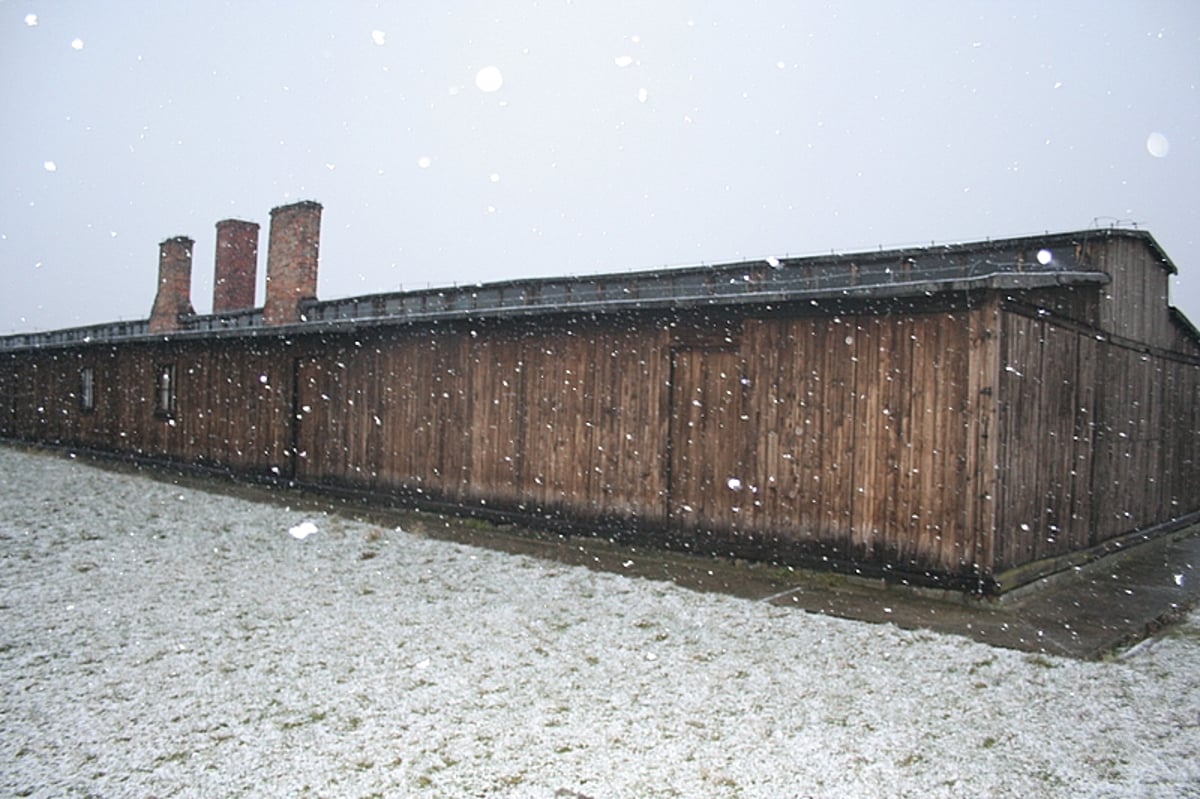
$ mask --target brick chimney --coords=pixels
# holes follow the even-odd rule
[[[266,296],[264,307],[264,322],[268,325],[284,325],[300,322],[299,304],[302,299],[316,298],[320,224],[322,205],[312,201],[304,201],[272,209],[268,246]]]
[[[189,316],[195,313],[190,300],[190,294],[193,240],[183,235],[165,240],[160,244],[159,265],[159,283],[149,321],[150,333],[168,333],[182,329],[181,316]]]
[[[216,223],[216,246],[212,313],[218,314],[254,308],[259,225],[253,222],[234,219],[226,219]]]

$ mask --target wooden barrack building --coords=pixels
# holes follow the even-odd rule
[[[1173,265],[1149,234],[1139,230],[1091,230],[966,244],[559,279],[535,279],[321,301],[315,297],[320,205],[306,201],[272,211],[265,306],[253,307],[258,225],[237,220],[219,222],[213,314],[196,316],[189,301],[192,241],[177,237],[161,244],[158,292],[150,319],[0,338],[0,435],[296,484],[361,492],[382,499],[644,536],[665,546],[841,569],[987,593],[1002,591],[1137,536],[1168,530],[1200,519],[1200,334],[1167,300]]]

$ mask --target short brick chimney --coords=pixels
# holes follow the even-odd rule
[[[181,316],[189,316],[195,313],[190,300],[191,273],[193,240],[185,236],[178,236],[164,241],[160,244],[158,288],[149,320],[150,333],[168,333],[182,329]]]
[[[322,205],[312,201],[304,201],[272,209],[269,237],[264,322],[268,325],[284,325],[300,322],[300,301],[316,297],[320,224]]]
[[[233,219],[226,219],[216,223],[216,245],[212,313],[219,314],[254,308],[259,226],[256,222]]]

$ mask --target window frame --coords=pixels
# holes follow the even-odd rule
[[[154,389],[154,412],[156,417],[163,419],[174,419],[177,409],[177,397],[178,393],[177,370],[174,363],[161,363],[155,366]]]
[[[78,398],[80,411],[86,413],[90,413],[95,411],[95,371],[93,367],[89,366],[80,367],[79,374],[79,389]]]

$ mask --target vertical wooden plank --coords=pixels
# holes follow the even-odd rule
[[[853,341],[848,345],[855,368],[853,375],[852,448],[854,460],[850,475],[852,479],[852,539],[855,560],[866,560],[873,556],[879,535],[878,515],[881,504],[876,498],[885,490],[882,484],[886,476],[884,441],[880,422],[882,415],[880,376],[882,369],[880,348],[877,343],[883,328],[878,319],[850,317],[846,322],[847,337]]]
[[[897,550],[903,562],[929,567],[940,563],[940,541],[936,526],[941,515],[940,501],[943,492],[936,486],[938,455],[941,446],[940,423],[946,416],[939,402],[944,390],[943,381],[949,376],[938,371],[939,359],[947,351],[939,336],[940,326],[928,316],[908,317],[898,320],[896,347],[906,356],[890,373],[893,398],[898,468],[894,519],[897,530]]]
[[[941,337],[935,353],[945,353],[938,387],[945,387],[946,391],[939,391],[937,408],[941,415],[935,480],[929,484],[934,503],[936,524],[934,528],[941,541],[941,561],[950,572],[961,573],[971,562],[968,552],[973,530],[968,520],[971,486],[970,475],[966,468],[968,457],[970,392],[970,338],[969,313],[956,313],[943,320],[933,320]]]
[[[970,565],[981,580],[987,580],[994,574],[997,518],[996,499],[997,488],[996,475],[998,457],[997,400],[1000,366],[1000,311],[998,298],[989,298],[968,313],[970,339],[967,432],[968,521],[973,539],[970,555]]]
[[[785,408],[790,410],[786,427],[788,451],[782,456],[789,459],[791,479],[788,496],[793,497],[801,511],[797,524],[810,529],[812,537],[829,542],[830,553],[843,553],[845,548],[844,534],[847,527],[837,518],[841,505],[841,497],[837,492],[836,470],[839,458],[834,450],[835,440],[832,423],[839,392],[838,376],[827,371],[833,355],[830,349],[833,345],[827,319],[811,317],[797,322],[787,343],[796,345],[800,356],[789,361],[789,378],[783,385]]]

